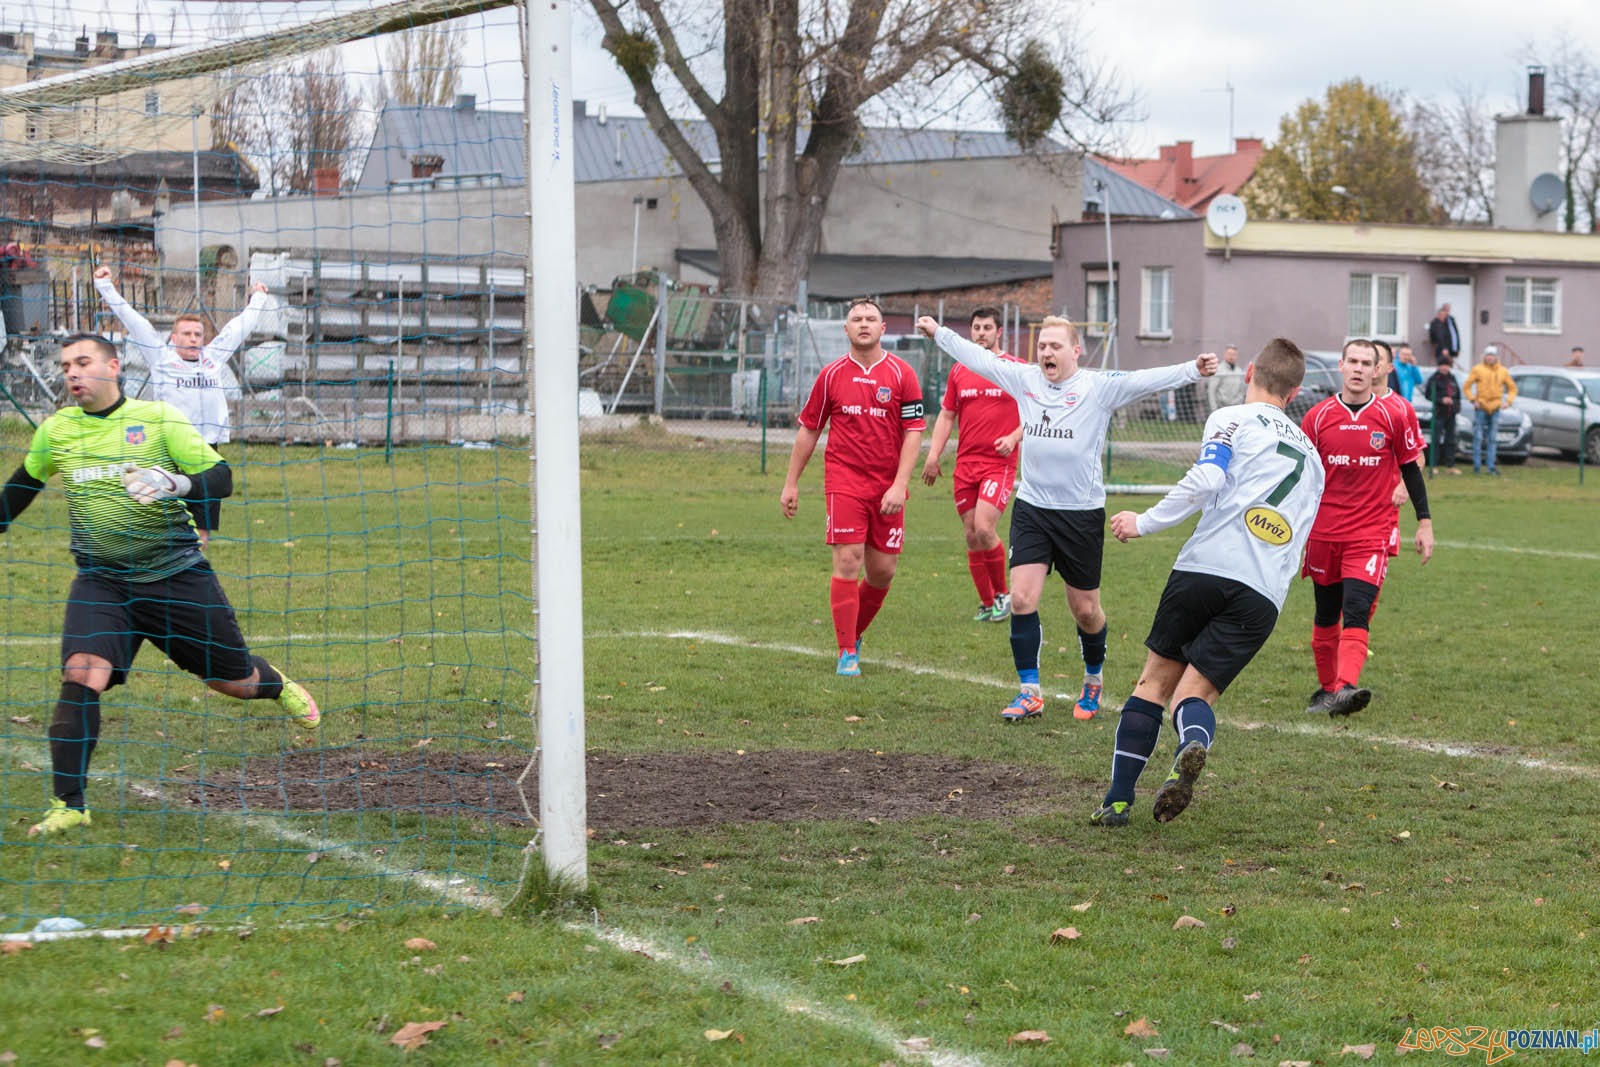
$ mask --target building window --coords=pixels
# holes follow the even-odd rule
[[[159,91],[153,89],[145,91],[144,102],[144,110],[147,115],[156,115],[160,113],[160,104]]]
[[[1558,279],[1523,276],[1506,277],[1503,313],[1503,324],[1507,329],[1534,332],[1559,333],[1561,328],[1560,287]]]
[[[1405,319],[1404,309],[1405,295],[1404,276],[1397,274],[1352,273],[1349,278],[1347,336],[1351,338],[1374,338],[1388,340],[1401,340],[1401,324]]]
[[[1087,271],[1085,297],[1084,333],[1090,336],[1103,337],[1107,332],[1106,327],[1111,317],[1111,303],[1115,300],[1120,318],[1121,294],[1114,271],[1109,273],[1101,266]]]
[[[1172,337],[1172,283],[1173,269],[1169,267],[1154,267],[1142,269],[1141,336],[1167,338]]]

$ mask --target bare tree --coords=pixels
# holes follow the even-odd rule
[[[1542,64],[1546,70],[1546,112],[1562,119],[1561,165],[1566,195],[1564,221],[1567,232],[1596,231],[1600,224],[1596,211],[1600,193],[1600,67],[1592,55],[1576,42],[1574,35],[1563,30],[1543,49],[1528,43],[1521,55],[1531,63]]]
[[[220,98],[214,110],[213,142],[216,147],[230,143],[249,158],[263,177],[263,185],[275,194],[313,192],[317,170],[333,168],[344,178],[355,163],[354,150],[368,131],[369,117],[361,93],[345,73],[337,52],[330,50],[237,82]]]
[[[1087,63],[1069,36],[1049,46],[1035,35],[1057,17],[1029,0],[723,0],[719,8],[689,0],[590,0],[605,32],[604,45],[630,80],[639,106],[712,217],[723,287],[764,299],[785,299],[808,272],[840,166],[860,142],[863,110],[871,106],[936,111],[940,95],[984,90],[997,97],[1009,132],[1023,145],[1035,145],[1056,128],[1079,146],[1096,142],[1106,123],[1126,114],[1132,104],[1104,68]],[[680,100],[706,121],[716,143],[705,157],[667,109]]]
[[[408,106],[438,106],[452,103],[458,90],[465,51],[465,39],[452,25],[442,25],[412,29],[390,36],[385,47],[382,97],[385,102]]]
[[[1468,83],[1453,83],[1452,96],[1442,101],[1425,101],[1415,104],[1409,120],[1417,146],[1418,169],[1437,206],[1454,222],[1493,224],[1494,191],[1495,122],[1483,90]]]

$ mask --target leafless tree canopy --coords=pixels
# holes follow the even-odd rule
[[[998,98],[1007,87],[1005,117],[1015,136],[1026,142],[1046,130],[1076,145],[1101,145],[1109,123],[1126,116],[1132,102],[1105,68],[1089,63],[1069,35],[1045,42],[1040,29],[1060,22],[1060,12],[1031,0],[723,0],[720,10],[693,0],[590,0],[605,31],[604,45],[630,80],[638,104],[713,218],[723,288],[765,298],[786,299],[808,270],[839,167],[858,143],[865,110],[929,116],[958,96],[981,91]],[[709,124],[716,138],[720,167],[701,159],[668,110],[681,102]],[[1062,78],[1047,78],[1041,54],[1053,58]]]
[[[1448,99],[1418,102],[1413,108],[1409,119],[1417,145],[1417,164],[1421,175],[1437,206],[1451,222],[1462,224],[1493,224],[1494,196],[1495,126],[1493,112],[1481,87],[1457,83]]]
[[[384,53],[383,95],[385,102],[408,106],[440,106],[452,103],[459,87],[460,71],[463,64],[465,43],[459,32],[449,24],[415,29],[393,35],[388,39]]]
[[[275,193],[306,193],[314,191],[316,170],[335,167],[344,178],[355,161],[353,152],[367,132],[368,117],[361,94],[346,74],[337,53],[330,50],[237,82],[220,97],[214,111],[213,142],[216,148],[230,143],[255,163],[265,186]]]
[[[1600,231],[1597,207],[1600,203],[1600,63],[1568,33],[1562,32],[1541,48],[1529,43],[1524,50],[1524,59],[1546,67],[1546,113],[1562,118],[1562,175],[1566,184],[1566,200],[1563,210],[1566,231]]]

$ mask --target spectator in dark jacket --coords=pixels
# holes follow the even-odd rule
[[[1443,467],[1453,474],[1459,475],[1460,471],[1456,464],[1457,428],[1457,416],[1461,409],[1461,387],[1452,373],[1451,360],[1447,357],[1440,360],[1437,370],[1424,385],[1424,394],[1432,405],[1431,428],[1432,446],[1430,450],[1434,467]]]

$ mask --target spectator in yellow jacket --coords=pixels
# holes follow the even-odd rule
[[[1481,473],[1485,468],[1492,475],[1500,475],[1497,465],[1497,434],[1500,411],[1510,408],[1517,394],[1516,384],[1505,367],[1499,364],[1496,348],[1491,346],[1485,349],[1481,362],[1472,369],[1467,376],[1464,387],[1465,396],[1476,408],[1473,437],[1473,457],[1474,473]],[[1484,463],[1485,441],[1487,442],[1487,457]]]

